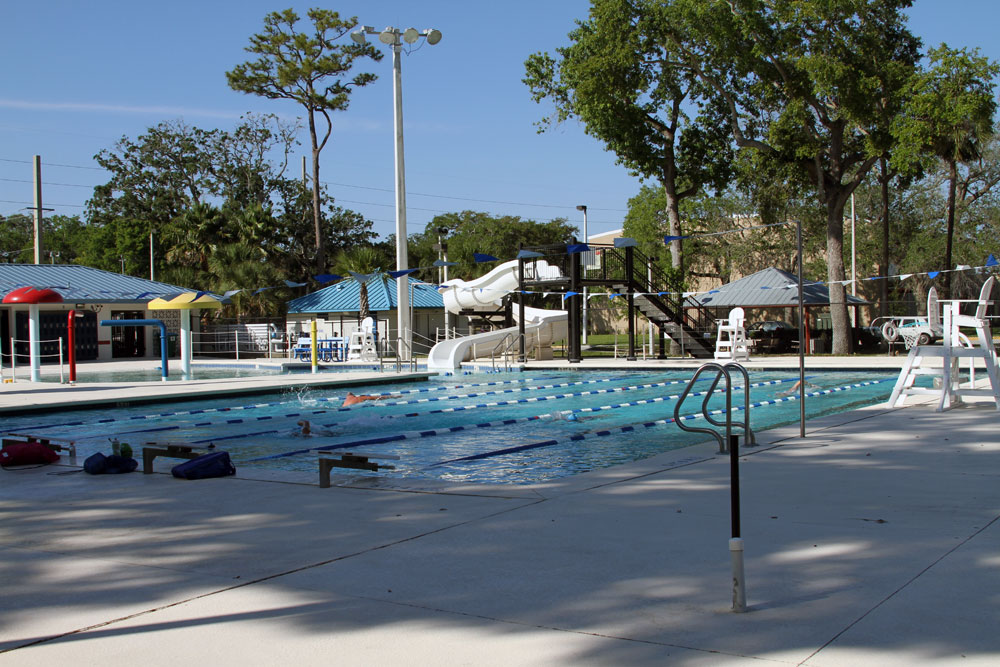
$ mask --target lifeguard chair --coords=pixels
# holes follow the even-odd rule
[[[347,359],[351,360],[374,361],[378,359],[375,336],[375,323],[372,317],[366,317],[361,323],[360,327],[351,333],[348,344],[348,350]]]
[[[737,307],[730,311],[728,319],[717,321],[717,338],[714,359],[743,360],[749,360],[749,346],[745,326],[745,313],[743,308]]]

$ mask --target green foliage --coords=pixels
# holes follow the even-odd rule
[[[373,73],[358,73],[350,76],[356,60],[366,58],[379,62],[383,54],[370,44],[338,43],[358,24],[356,16],[343,21],[336,11],[314,8],[307,12],[310,28],[301,32],[295,27],[300,18],[292,9],[270,13],[264,18],[264,31],[251,36],[246,51],[260,57],[237,66],[225,75],[232,89],[272,99],[284,99],[294,101],[305,109],[312,151],[314,246],[316,250],[315,265],[318,271],[324,268],[326,249],[322,232],[320,197],[319,156],[333,131],[330,112],[347,110],[352,89],[370,84],[377,78]],[[322,132],[317,127],[317,114],[326,122]]]
[[[444,236],[448,247],[448,260],[459,264],[449,269],[449,277],[469,279],[483,275],[496,265],[491,263],[475,263],[474,253],[490,254],[502,260],[514,259],[520,246],[542,246],[568,243],[575,237],[577,230],[563,218],[557,218],[545,223],[522,219],[518,216],[494,216],[484,212],[465,211],[438,215],[428,224],[423,234],[412,235],[409,240],[408,253],[411,265],[429,267],[439,256],[433,246],[438,243],[439,229],[445,230]],[[421,278],[437,282],[437,269],[429,269]]]
[[[723,189],[731,175],[732,144],[718,101],[691,69],[679,66],[679,55],[671,42],[664,38],[664,24],[669,7],[659,0],[593,0],[589,17],[569,34],[571,45],[556,50],[557,58],[545,53],[535,53],[525,62],[526,74],[524,81],[536,102],[550,101],[555,112],[538,124],[541,132],[566,119],[577,118],[583,122],[587,133],[602,141],[632,173],[662,184],[663,198],[662,210],[671,234],[680,235],[679,202],[700,193],[703,188]],[[672,247],[672,266],[681,269],[679,246]]]

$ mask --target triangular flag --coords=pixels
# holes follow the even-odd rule
[[[571,291],[567,291],[564,296],[564,298],[567,298],[580,294],[579,292]]]
[[[912,276],[914,274],[902,274],[897,277],[901,280],[904,280]]]
[[[398,278],[402,276],[406,276],[419,270],[418,268],[413,268],[411,269],[406,269],[386,272],[393,278]]]
[[[622,237],[613,239],[614,247],[616,248],[637,247],[639,242],[636,239],[627,237]]]
[[[498,258],[488,254],[480,253],[474,253],[474,262],[481,263],[495,261],[499,261]]]
[[[233,290],[227,290],[223,295],[223,299],[228,299],[242,291],[241,289],[235,289]]]
[[[955,271],[960,271],[969,270],[972,268],[970,265],[960,264],[956,266]]]
[[[991,267],[1000,265],[1000,264],[994,256],[993,254],[989,254],[985,264],[986,267]]]
[[[446,261],[442,260],[436,260],[432,265],[436,267],[451,266],[456,266],[459,265],[455,262]]]
[[[673,241],[688,238],[688,236],[675,236],[667,235],[663,237],[663,239],[665,244],[668,244]]]
[[[319,283],[326,283],[331,282],[342,279],[342,276],[335,274],[320,274],[313,277]]]
[[[566,250],[567,254],[572,254],[586,252],[590,251],[589,246],[585,243],[580,244],[567,244]]]
[[[520,250],[516,257],[519,259],[527,259],[543,257],[544,255],[540,252],[525,250]]]
[[[357,273],[353,271],[347,271],[353,278],[359,282],[366,282],[376,275],[375,273],[363,274]]]
[[[939,275],[940,271],[932,271],[927,273],[928,277],[932,279],[936,278]]]
[[[287,280],[283,281],[287,287],[292,288],[306,285],[306,283],[300,282],[295,282]]]
[[[253,295],[256,295],[262,293],[266,291],[275,288],[272,286],[267,286],[269,287],[265,287],[259,288],[253,292]]]

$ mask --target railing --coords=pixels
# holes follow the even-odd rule
[[[746,446],[755,446],[755,437],[750,427],[750,414],[749,379],[746,369],[739,364],[731,362],[723,365],[713,361],[702,365],[695,373],[675,405],[674,418],[679,428],[686,431],[710,434],[718,440],[721,454],[729,452],[733,437],[732,432],[733,423],[732,416],[732,383],[730,370],[735,370],[741,373],[744,379],[744,424],[736,424],[737,428],[742,428]],[[709,388],[704,393],[701,416],[711,425],[725,428],[725,437],[714,428],[696,427],[685,425],[680,415],[682,405],[702,373],[712,369],[716,370],[716,375]],[[725,393],[726,407],[724,421],[716,420],[709,411],[708,404],[715,393],[716,387],[724,377],[726,381]]]
[[[518,346],[521,337],[510,334],[506,334],[502,340],[495,346],[491,352],[491,363],[494,371],[498,370],[497,360],[499,356],[503,361],[505,371],[509,370],[512,360],[516,353],[513,347]]]
[[[17,357],[27,360],[29,372],[29,380],[34,380],[30,351],[26,354],[17,352],[17,343],[30,345],[30,340],[17,339],[11,336],[10,341],[10,355],[4,355],[10,357],[10,378],[4,377],[4,369],[0,360],[0,381],[17,382]],[[60,382],[65,384],[63,346],[63,337],[37,341],[40,349],[43,344],[56,344],[57,352],[46,354],[39,353],[39,362],[45,357],[57,357]],[[41,363],[39,363],[39,380],[41,372]]]

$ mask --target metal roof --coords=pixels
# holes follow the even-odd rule
[[[67,303],[144,303],[156,297],[191,290],[173,285],[110,272],[82,265],[38,264],[12,264],[0,263],[0,294],[5,294],[18,287],[29,286],[52,289],[61,294]]]
[[[745,277],[695,297],[704,307],[789,307],[798,305],[798,280],[796,276],[788,272],[771,267]],[[805,306],[829,306],[830,300],[828,287],[825,283],[813,282],[803,282],[803,301]],[[865,305],[868,301],[846,294],[847,305]]]
[[[288,302],[288,313],[358,312],[360,308],[360,283],[354,280],[343,280],[338,283]],[[373,277],[366,282],[368,291],[369,309],[375,313],[396,309],[396,280]],[[408,276],[411,288],[411,303],[414,308],[426,308],[439,309],[443,308],[443,300],[435,285],[428,285]]]

